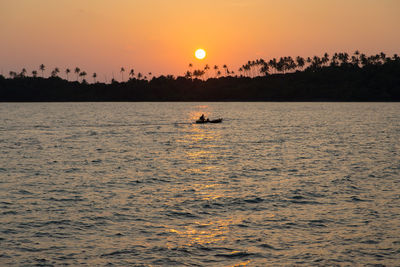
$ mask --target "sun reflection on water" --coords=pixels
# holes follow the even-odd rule
[[[221,146],[224,142],[220,125],[205,125],[192,123],[186,127],[182,128],[182,132],[176,142],[184,156],[185,164],[185,170],[183,170],[193,181],[188,189],[192,194],[190,197],[192,201],[198,201],[212,204],[223,198],[227,189],[223,179],[226,168],[218,159],[222,154]],[[173,225],[166,226],[166,231],[170,233],[167,239],[167,245],[170,248],[183,247],[196,247],[200,246],[209,247],[219,247],[224,243],[228,242],[232,236],[231,232],[234,226],[241,223],[243,218],[231,216],[233,214],[221,214],[218,220],[211,220],[208,218],[193,220],[179,226]],[[188,120],[193,122],[199,118],[203,113],[205,117],[211,117],[213,113],[209,106],[204,105],[194,107],[192,111],[188,112]],[[240,262],[231,266],[244,266],[248,265],[250,261]],[[231,253],[238,253],[236,250]]]
[[[214,183],[212,184],[195,184],[194,183],[193,188],[200,197],[204,200],[214,200],[220,198],[222,198],[224,195],[221,193],[223,192],[219,193],[217,192],[221,190],[221,184]]]
[[[230,218],[226,219],[214,221],[203,222],[197,221],[181,230],[173,228],[169,228],[169,232],[177,234],[170,237],[168,241],[172,243],[176,242],[178,240],[180,246],[196,246],[200,245],[202,246],[214,244],[219,243],[226,240],[229,236],[228,232],[231,225],[234,224],[239,223],[242,219],[234,218],[236,219]]]

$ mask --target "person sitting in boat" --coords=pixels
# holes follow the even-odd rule
[[[204,114],[202,114],[199,119],[199,120],[204,122],[205,121],[205,117]]]

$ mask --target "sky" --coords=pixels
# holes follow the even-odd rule
[[[54,67],[59,67],[63,73],[66,67],[72,68],[78,67],[90,74],[96,72],[100,80],[115,78],[121,80],[120,67],[142,73],[183,75],[191,62],[195,68],[202,68],[206,63],[211,66],[227,64],[230,69],[235,71],[249,60],[260,58],[267,59],[284,56],[311,56],[325,53],[344,52],[354,53],[355,49],[367,54],[377,53],[382,51],[389,55],[400,54],[400,0],[205,0],[201,1],[187,0],[0,0],[0,71],[6,76],[10,70],[19,71],[25,67],[29,73],[33,70],[38,70],[40,64],[45,64],[47,76]],[[194,57],[196,48],[204,48],[208,56],[201,62]]]

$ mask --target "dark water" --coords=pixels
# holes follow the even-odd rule
[[[308,266],[345,265],[400,265],[400,104],[393,103],[113,103],[0,103],[0,265],[53,266],[63,265],[170,266],[229,266],[304,265]],[[225,117],[223,124],[196,125],[192,123],[202,112],[211,118]]]

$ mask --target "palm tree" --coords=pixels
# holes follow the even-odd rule
[[[262,66],[260,71],[261,71],[262,74],[263,72],[266,77],[268,74],[269,69],[269,65],[265,62],[264,63]]]
[[[226,64],[224,64],[223,67],[223,69],[225,69],[226,76],[229,72],[228,68]]]
[[[188,70],[185,74],[185,78],[188,79],[192,79],[192,73],[189,71]]]
[[[137,75],[139,81],[141,79],[143,75],[139,72]]]
[[[82,82],[84,81],[87,74],[85,71],[83,71],[78,74],[80,75],[78,76],[83,77]]]
[[[287,56],[287,69],[290,71],[296,69],[297,66],[296,63],[290,55],[288,58]]]
[[[206,75],[206,79],[208,79],[208,71],[210,68],[208,64],[206,64],[204,68],[205,73]]]
[[[37,76],[37,71],[35,70],[32,71],[32,75],[35,79]]]
[[[51,72],[51,76],[53,77],[57,77],[58,73],[60,72],[58,67],[57,67]]]
[[[25,77],[25,76],[27,72],[28,71],[24,68],[23,68],[20,74],[21,77]]]
[[[365,54],[361,54],[359,58],[360,58],[361,66],[364,67],[368,65],[369,63],[367,56]]]
[[[269,66],[273,69],[275,69],[275,73],[274,71],[275,74],[277,70],[277,60],[274,58],[269,61]]]
[[[205,73],[205,71],[203,70],[194,70],[193,74],[196,78],[200,77],[200,80],[201,78]]]
[[[262,69],[266,63],[264,59],[261,58],[256,61],[257,65],[257,75],[259,76],[263,73],[262,70]],[[267,68],[269,68],[268,66]]]
[[[313,70],[315,70],[321,68],[321,67],[323,63],[322,59],[320,57],[316,56],[314,56],[312,62],[311,66]]]
[[[283,58],[282,57],[278,60],[280,61],[277,61],[276,70],[279,72],[283,72],[284,74],[285,70],[285,62]]]
[[[216,65],[215,64],[213,68],[214,70],[216,78],[217,76],[218,78],[217,74],[219,67]]]
[[[300,67],[301,71],[302,70],[305,64],[305,61],[303,57],[297,56],[296,58],[297,66]]]
[[[332,55],[330,66],[333,67],[338,66],[338,60],[339,56],[338,53],[334,53],[333,57]]]
[[[338,59],[342,62],[341,65],[342,66],[346,65],[348,63],[349,55],[346,53],[339,53],[338,55]]]
[[[120,73],[121,71],[122,81],[124,81],[123,72],[124,74],[125,70],[123,66],[122,68],[121,66]]]
[[[250,77],[250,65],[248,64],[242,66],[244,73],[245,71],[245,76]]]
[[[383,62],[385,62],[386,58],[386,54],[382,52],[381,51],[380,56]]]
[[[188,65],[189,70],[192,74],[192,78],[194,75],[194,71],[192,71],[193,65],[194,64],[190,63]]]
[[[321,60],[322,61],[322,65],[324,65],[328,63],[329,61],[329,57],[328,53],[325,53]]]
[[[309,57],[307,57],[306,62],[307,62],[309,66],[307,67],[310,68],[311,67],[312,59]]]
[[[39,70],[40,69],[42,73],[42,77],[44,78],[44,74],[45,66],[46,65],[42,64],[39,66]]]
[[[10,78],[16,78],[17,74],[16,72],[12,71],[10,71],[9,74]]]
[[[74,71],[76,73],[77,77],[77,82],[80,75],[80,68],[78,67],[76,67]]]
[[[129,73],[129,75],[132,79],[134,77],[135,73],[134,74],[134,69],[131,69]]]
[[[67,76],[67,80],[68,80],[68,76],[70,72],[71,72],[69,68],[68,67],[65,71],[65,72]]]
[[[92,76],[94,80],[94,83],[96,83],[96,80],[97,74],[95,73],[94,72]]]

